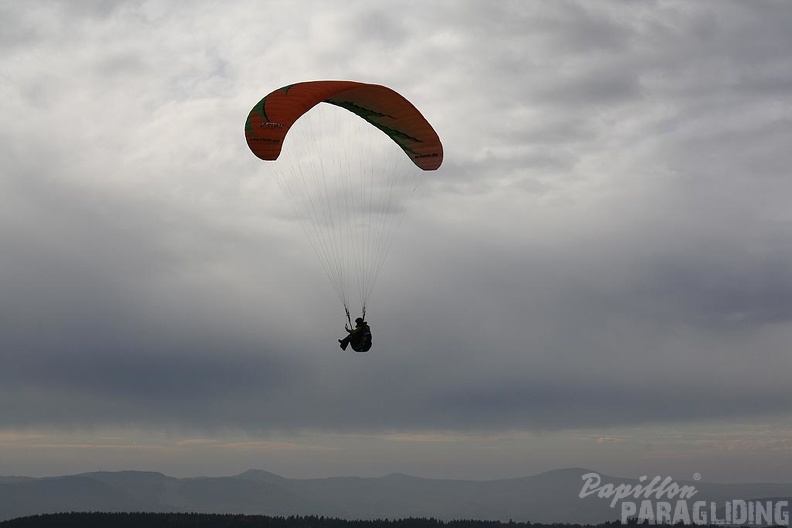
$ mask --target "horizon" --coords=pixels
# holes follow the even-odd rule
[[[780,481],[738,481],[730,482],[710,481],[692,477],[688,480],[674,478],[670,475],[661,474],[653,475],[621,475],[609,474],[589,468],[577,467],[565,467],[548,470],[533,474],[509,477],[483,478],[464,478],[430,477],[404,473],[396,471],[381,475],[363,476],[347,474],[293,477],[259,468],[249,468],[238,473],[228,474],[183,476],[173,475],[161,471],[140,469],[98,470],[64,474],[35,476],[27,475],[12,475],[0,474],[0,478],[17,478],[48,479],[97,474],[111,474],[128,473],[153,474],[180,480],[226,478],[234,478],[243,476],[249,473],[263,473],[287,480],[305,480],[348,479],[385,479],[391,477],[404,477],[422,480],[439,480],[479,482],[488,482],[529,479],[550,474],[577,472],[595,473],[601,477],[631,480],[638,480],[643,477],[672,478],[675,482],[682,483],[710,484],[719,485],[744,484],[750,485],[773,484],[792,484],[792,478]]]

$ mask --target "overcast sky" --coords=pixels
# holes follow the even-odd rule
[[[663,475],[719,481],[789,481],[792,474],[792,207],[792,3],[785,1],[318,1],[0,1],[0,425],[0,474],[49,475],[97,470],[144,469],[180,476],[229,475],[254,467],[293,477],[406,473],[428,477],[500,479],[575,465],[622,476]],[[345,319],[337,298],[266,166],[248,151],[242,130],[248,110],[278,86],[313,79],[348,79],[387,85],[408,97],[435,127],[445,146],[445,164],[424,178],[407,211],[369,309],[376,344],[369,354],[344,353],[336,346]]]

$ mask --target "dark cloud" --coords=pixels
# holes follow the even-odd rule
[[[189,10],[137,2],[41,3],[34,8],[0,7],[10,29],[0,39],[0,104],[4,117],[0,132],[0,296],[0,427],[171,427],[215,431],[228,427],[256,434],[291,431],[376,433],[558,431],[790,415],[786,332],[792,316],[787,169],[790,165],[790,7],[786,2],[540,3],[466,1],[380,5],[351,1],[338,10],[321,2],[275,5],[194,3]],[[300,79],[351,78],[390,85],[407,95],[436,127],[446,147],[444,167],[424,178],[412,201],[371,305],[376,348],[368,355],[343,354],[336,346],[344,315],[266,165],[250,155],[242,138],[243,117],[267,91]]]

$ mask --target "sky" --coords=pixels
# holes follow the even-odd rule
[[[719,482],[789,482],[792,474],[792,210],[787,206],[792,189],[792,3],[784,1],[362,1],[0,1],[0,300],[0,475],[48,476],[99,470],[151,470],[181,477],[231,475],[256,467],[293,478],[400,473],[436,478],[491,479],[526,476],[557,468],[582,467],[617,476],[665,475]],[[244,121],[252,106],[270,91],[296,81],[345,78],[389,86],[408,98],[434,126],[444,144],[444,165],[422,179],[407,208],[368,309],[375,345],[367,355],[340,351],[344,311],[266,164],[251,154],[244,139]]]

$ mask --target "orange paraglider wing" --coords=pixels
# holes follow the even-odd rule
[[[248,146],[255,155],[264,160],[276,160],[280,154],[287,134],[294,122],[320,102],[329,103],[343,108],[359,116],[383,132],[402,148],[415,165],[424,170],[435,170],[441,165],[443,158],[443,149],[438,135],[421,113],[405,98],[393,90],[384,86],[350,81],[313,81],[293,84],[275,90],[258,102],[249,113],[245,126],[245,134]]]

